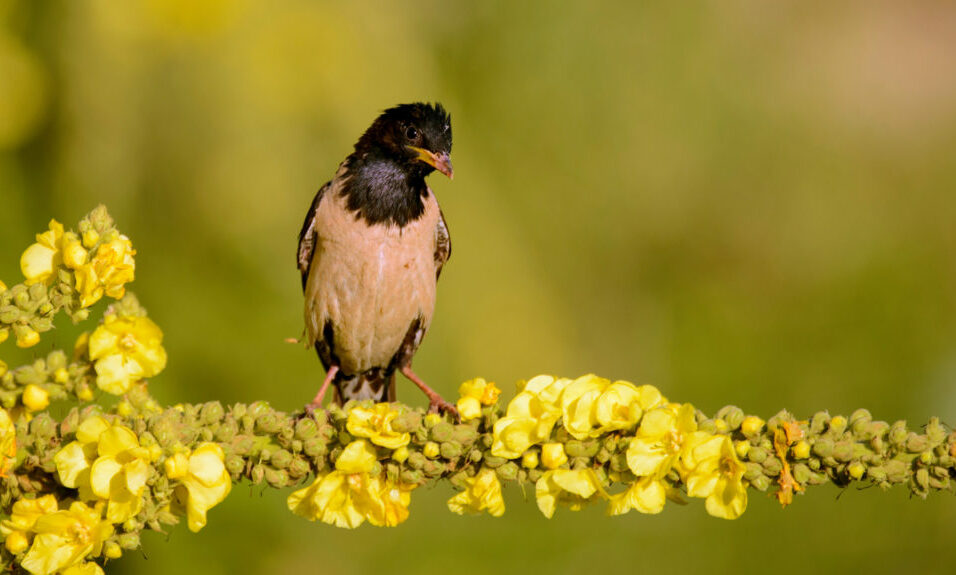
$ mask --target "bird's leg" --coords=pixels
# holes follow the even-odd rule
[[[410,364],[401,368],[401,372],[427,395],[430,403],[429,408],[429,412],[434,413],[439,412],[443,412],[451,414],[457,419],[459,416],[457,409],[451,404],[444,400],[440,395],[425,384],[412,370]]]
[[[315,410],[320,408],[327,390],[340,368],[336,365],[332,365],[329,369],[323,382],[318,392],[312,401],[306,405],[305,410],[308,415],[311,415]]]

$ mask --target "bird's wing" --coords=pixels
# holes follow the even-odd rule
[[[434,256],[436,269],[436,281],[439,276],[445,263],[450,258],[451,252],[451,242],[448,228],[440,208],[439,209],[439,216],[436,228],[436,247]]]
[[[318,207],[326,191],[330,186],[331,182],[328,182],[319,189],[314,198],[306,217],[299,235],[299,241],[297,253],[297,261],[298,267],[301,272],[303,291],[306,285],[312,263],[313,255],[317,238],[317,234],[315,218]]]

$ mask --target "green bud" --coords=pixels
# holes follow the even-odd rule
[[[829,429],[831,433],[835,435],[839,435],[843,433],[846,429],[848,423],[846,418],[838,415],[831,418],[829,424]]]
[[[338,432],[337,436],[337,440],[341,445],[346,446],[354,440],[353,436],[346,431],[343,430]]]
[[[478,436],[477,430],[468,425],[459,425],[455,426],[451,436],[451,440],[458,443],[463,446],[469,446],[477,440]]]
[[[907,431],[905,421],[895,421],[890,427],[888,435],[888,439],[891,445],[897,448],[902,447],[906,441],[909,434],[908,429]]]
[[[500,457],[491,455],[489,455],[484,458],[484,465],[491,468],[495,468],[499,467],[508,461],[504,458]]]
[[[763,448],[758,446],[754,446],[748,451],[747,455],[747,459],[753,462],[758,463],[763,463],[767,458],[769,454],[767,450]]]
[[[303,452],[310,457],[317,457],[325,455],[328,451],[328,444],[319,437],[314,437],[303,441]]]
[[[539,468],[535,469],[529,470],[527,472],[527,480],[531,482],[531,483],[535,483],[543,476],[544,472]]]
[[[231,443],[232,451],[237,454],[242,455],[247,455],[251,453],[255,446],[255,437],[247,435],[242,435],[240,436],[236,436]]]
[[[445,442],[451,438],[454,428],[452,424],[446,421],[442,421],[431,427],[430,436],[432,440],[438,443]]]
[[[929,451],[924,451],[926,452],[921,453],[918,458],[920,462],[924,465],[929,465],[933,463],[934,457],[933,453]]]
[[[411,451],[406,462],[408,466],[414,469],[422,469],[427,461],[428,461],[424,454],[419,451]]]
[[[218,427],[215,434],[217,441],[225,443],[230,441],[235,437],[238,432],[238,425],[234,419],[230,416],[227,416],[225,420]]]
[[[800,484],[806,484],[810,479],[812,475],[812,472],[808,466],[802,463],[798,463],[793,466],[792,470],[792,474],[795,481]]]
[[[421,484],[425,481],[425,477],[423,473],[419,470],[407,469],[403,469],[400,475],[401,479],[404,483],[415,485]]]
[[[285,487],[289,481],[287,472],[284,470],[277,470],[270,468],[266,468],[264,476],[267,483],[274,488],[278,488]]]
[[[832,456],[834,449],[834,444],[832,440],[824,438],[820,438],[815,441],[812,446],[812,453],[819,457],[828,457]]]
[[[610,466],[612,470],[619,472],[625,471],[629,469],[627,462],[626,453],[616,453],[611,457],[610,462]]]
[[[763,463],[763,468],[766,475],[771,476],[777,476],[781,473],[782,469],[782,464],[780,460],[776,457],[768,457]]]
[[[909,467],[907,464],[902,461],[893,459],[887,462],[884,467],[887,476],[887,480],[893,483],[901,483],[906,480]]]
[[[914,433],[910,433],[907,438],[906,443],[906,449],[911,453],[920,453],[930,448],[930,440],[925,436]]]
[[[565,450],[569,457],[594,457],[602,446],[595,440],[582,441],[574,440],[569,440],[565,446]]]
[[[921,469],[917,469],[913,479],[915,484],[923,491],[927,491],[929,487],[929,481],[930,479],[928,470],[924,468],[919,468]]]
[[[399,433],[411,432],[421,427],[422,423],[422,417],[420,413],[413,411],[406,411],[395,418],[392,422],[392,428]]]
[[[224,412],[222,405],[218,401],[214,401],[205,404],[202,408],[200,414],[200,421],[207,425],[218,422],[223,418]]]
[[[117,543],[124,549],[130,550],[139,548],[140,544],[140,538],[138,533],[123,533],[117,536]]]
[[[257,401],[249,405],[248,410],[248,414],[252,416],[254,419],[258,419],[264,415],[272,413],[272,409],[268,402],[264,401]]]
[[[271,455],[270,462],[276,469],[284,469],[288,467],[291,462],[293,457],[291,453],[284,449],[280,449]]]
[[[440,444],[440,452],[442,457],[450,460],[459,457],[462,453],[462,449],[461,445],[450,441],[447,441]]]
[[[717,417],[725,421],[730,430],[737,430],[741,425],[745,416],[744,412],[740,408],[730,405],[722,408],[717,413]]]
[[[854,443],[847,441],[841,441],[834,444],[833,452],[832,456],[838,461],[843,462],[848,462],[852,460],[854,455]]]
[[[515,480],[518,476],[519,468],[515,463],[509,461],[509,462],[499,467],[495,470],[499,478],[509,481]]]
[[[296,422],[294,435],[297,439],[306,440],[316,436],[318,432],[318,426],[314,420],[310,418],[301,418]]]
[[[229,455],[225,461],[225,466],[229,473],[234,477],[238,476],[245,470],[245,462],[243,458],[237,455]]]
[[[610,458],[611,454],[612,453],[603,447],[601,447],[595,456],[595,460],[602,464],[607,462]]]
[[[292,460],[287,469],[289,476],[297,479],[306,476],[310,471],[310,467],[307,461],[306,461],[300,457],[297,457]]]
[[[717,434],[717,428],[716,424],[713,419],[706,419],[698,424],[698,430],[713,434]]]
[[[244,416],[247,412],[247,406],[244,404],[236,404],[229,410],[234,419],[238,420]]]
[[[258,484],[262,482],[264,478],[266,470],[265,466],[261,464],[256,464],[252,469],[250,473],[250,478],[253,484]]]
[[[770,479],[765,476],[761,475],[751,480],[751,485],[756,489],[762,492],[766,491],[770,488],[771,484]]]
[[[754,463],[745,463],[745,469],[743,477],[749,481],[753,482],[755,479],[764,475],[762,466],[758,464]]]
[[[439,461],[427,460],[423,466],[422,470],[427,477],[434,478],[440,476],[445,470],[445,465]]]
[[[256,422],[255,427],[257,431],[268,434],[276,433],[279,430],[280,426],[278,418],[274,412],[268,412],[256,418]]]
[[[946,440],[947,433],[937,417],[932,417],[926,427],[925,430],[927,438],[932,445],[938,445],[942,443]]]

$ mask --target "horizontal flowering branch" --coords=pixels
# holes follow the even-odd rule
[[[210,510],[227,497],[235,483],[299,488],[287,499],[292,513],[342,527],[398,525],[407,518],[412,492],[424,485],[448,480],[459,492],[447,502],[451,512],[504,514],[503,482],[533,486],[538,508],[549,518],[559,508],[604,503],[609,514],[662,512],[667,500],[702,499],[709,514],[733,520],[746,510],[748,490],[772,491],[784,506],[809,486],[828,483],[902,486],[922,498],[932,491],[951,490],[956,471],[956,437],[933,418],[917,433],[900,421],[888,425],[861,409],[846,417],[820,413],[801,421],[784,410],[765,421],[730,405],[709,416],[687,404],[670,402],[655,388],[588,375],[574,379],[539,376],[518,384],[516,397],[500,406],[498,387],[480,378],[461,384],[458,405],[461,422],[396,403],[353,402],[313,414],[277,412],[265,401],[225,407],[218,402],[162,408],[149,394],[146,379],[159,374],[167,363],[160,330],[124,286],[133,276],[132,246],[113,227],[105,210],[99,209],[84,220],[97,232],[96,242],[52,224],[20,261],[28,282],[0,291],[9,321],[19,344],[34,344],[34,336],[21,338],[24,326],[39,335],[47,325],[36,321],[62,310],[78,321],[77,311],[104,295],[115,299],[96,328],[80,337],[70,355],[58,349],[28,365],[12,368],[0,362],[0,527],[4,540],[0,561],[5,569],[35,574],[102,574],[101,564],[139,546],[142,530],[164,531],[185,517],[190,531],[204,528]],[[81,268],[97,260],[100,291],[84,299],[90,285]],[[56,399],[78,404],[57,422],[45,409]],[[59,293],[59,304],[35,305],[32,292]],[[117,399],[109,407],[91,403],[96,387]]]

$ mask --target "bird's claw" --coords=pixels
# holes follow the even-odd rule
[[[438,396],[430,398],[429,413],[447,414],[453,416],[457,422],[460,422],[460,416],[456,407]]]

